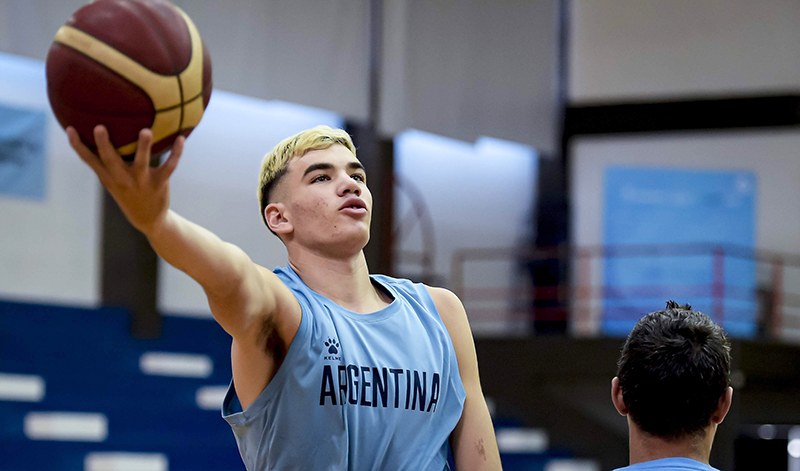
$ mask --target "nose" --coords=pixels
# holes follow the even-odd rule
[[[342,196],[350,194],[353,194],[357,196],[361,195],[362,190],[358,182],[349,176],[347,176],[345,181],[342,186],[340,190]]]

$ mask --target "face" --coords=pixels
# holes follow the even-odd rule
[[[293,158],[287,166],[287,171],[276,189],[275,202],[267,206],[267,218],[274,230],[286,241],[296,242],[308,248],[339,252],[346,254],[359,252],[368,243],[372,204],[372,196],[366,185],[366,174],[361,164],[345,146],[335,145],[326,149],[310,151],[300,157]]]

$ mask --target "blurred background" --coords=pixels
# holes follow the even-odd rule
[[[255,197],[260,160],[281,138],[320,123],[345,128],[353,135],[376,201],[367,259],[372,271],[448,287],[464,300],[476,340],[483,386],[493,414],[505,470],[596,471],[627,465],[627,424],[612,407],[609,390],[621,344],[638,318],[674,299],[707,313],[733,336],[734,406],[718,433],[710,464],[724,470],[800,470],[800,120],[800,3],[796,0],[258,0],[178,1],[201,32],[212,57],[215,89],[201,125],[193,132],[172,182],[172,209],[237,245],[269,269],[287,263],[283,245],[262,226]],[[83,2],[78,0],[0,0],[0,470],[114,471],[244,470],[230,430],[218,410],[230,377],[229,338],[212,320],[202,290],[191,279],[158,260],[143,238],[129,226],[91,172],[72,152],[48,105],[43,62],[56,31]]]

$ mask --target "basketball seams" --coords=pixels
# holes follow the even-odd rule
[[[103,117],[101,121],[109,128],[112,142],[121,144],[136,140],[139,129],[150,126],[155,112],[152,101],[145,91],[120,75],[81,52],[54,41],[48,53],[46,70],[48,97],[55,116],[63,128],[69,125],[74,126],[85,143],[91,147],[95,146],[92,130],[99,122],[97,117]]]
[[[181,86],[181,91],[192,98],[186,99],[183,104],[183,113],[180,130],[196,127],[202,117],[205,108],[201,105],[198,111],[197,106],[191,105],[195,100],[203,95],[203,44],[199,32],[190,17],[180,8],[174,7],[184,20],[189,32],[191,40],[191,57],[188,65],[179,75],[179,82]]]
[[[169,135],[182,129],[184,118],[184,107],[186,103],[184,89],[180,75],[187,69],[188,69],[194,55],[194,45],[192,41],[189,64],[183,69],[179,63],[178,65],[176,57],[172,54],[168,39],[161,28],[153,28],[153,31],[160,41],[172,66],[173,71],[173,75],[177,77],[177,82],[180,99],[180,103],[171,108],[163,109],[158,109],[157,113],[164,111],[172,111],[173,108],[180,108],[180,114],[176,131],[161,130],[157,128],[158,119],[155,120],[153,126],[154,137],[161,132],[165,132]],[[132,3],[138,11],[140,15],[148,17],[152,23],[160,23],[161,17],[152,10],[143,8],[139,3]],[[186,22],[185,15],[180,15],[189,33],[191,40],[191,29]],[[169,6],[173,11],[178,10],[175,6]]]
[[[94,75],[113,74],[114,78],[111,82],[130,87],[129,94],[135,89],[142,107],[148,102],[151,107],[148,123],[142,123],[141,128],[150,127],[153,132],[153,151],[157,153],[157,148],[170,147],[177,135],[187,135],[199,124],[208,101],[211,84],[206,68],[210,69],[206,48],[194,23],[179,7],[165,2],[144,2],[120,0],[108,0],[96,3],[105,5],[85,14],[77,23],[72,19],[57,31],[54,43],[77,55],[95,70]],[[129,17],[121,31],[106,28],[102,8],[111,8],[116,14]],[[116,149],[122,155],[133,154],[138,146],[138,139],[128,134],[120,139],[122,145]],[[159,60],[154,64],[150,55],[136,59],[130,54],[144,52],[147,47],[158,51]],[[147,27],[146,38],[137,38],[135,28]],[[76,103],[65,107],[64,113],[83,108]],[[83,110],[90,125],[92,110]],[[128,9],[121,13],[117,10],[125,3]],[[84,92],[91,95],[96,88],[91,87]],[[111,116],[107,109],[102,116]],[[139,116],[124,113],[120,116]]]
[[[178,76],[164,76],[148,69],[121,52],[100,40],[76,28],[69,26],[62,26],[56,34],[55,41],[85,55],[141,88],[150,97],[156,112],[151,126],[154,142],[180,131],[180,112],[176,123],[174,115],[171,111],[162,112],[161,109],[178,106],[182,107],[179,80]],[[134,141],[116,149],[120,154],[125,155],[135,152],[138,144]],[[177,88],[178,94],[177,98],[175,92]]]
[[[135,117],[152,116],[155,112],[152,101],[145,91],[137,85],[121,76],[111,69],[82,53],[61,43],[54,43],[48,55],[48,93],[66,94],[58,102],[64,104],[66,108],[89,114],[100,112],[105,116],[116,117]],[[111,88],[125,85],[131,88],[125,90],[126,98],[132,98],[126,95],[133,94],[137,95],[133,101],[126,101],[124,106],[112,105],[98,108],[98,104],[87,100],[87,96],[81,96],[79,91],[74,89],[77,81],[65,79],[72,75],[87,75],[79,81],[92,88],[87,93],[94,97],[99,95],[107,100],[112,99],[109,90],[104,90],[101,85],[105,83],[112,83]],[[50,69],[54,67],[61,71],[61,75],[51,77]]]
[[[175,133],[180,131],[179,127],[182,111],[176,107],[171,110],[159,112],[155,115],[151,129],[153,133],[153,142],[157,143],[163,139]],[[118,152],[123,155],[135,152],[138,144],[137,142],[133,142],[118,148]]]
[[[150,70],[115,48],[73,26],[63,26],[56,35],[56,41],[89,57],[98,63],[108,68],[142,89],[152,100],[157,115],[166,111],[171,118],[173,109],[180,108],[181,115],[176,127],[161,128],[161,125],[169,125],[165,115],[160,119],[155,119],[152,128],[156,141],[179,131],[195,127],[201,119],[204,111],[204,107],[191,104],[203,95],[202,85],[203,77],[203,50],[202,40],[196,27],[190,18],[180,9],[175,7],[187,26],[191,40],[191,58],[187,67],[176,76],[166,76]],[[168,83],[176,79],[178,98],[173,93],[167,99],[157,92],[167,89],[163,85]],[[186,99],[185,95],[191,93],[191,98]],[[131,144],[119,148],[125,149]]]
[[[185,108],[186,104],[184,100],[184,90],[181,78],[178,76],[177,82],[179,87],[179,91],[181,95],[180,116],[178,123],[178,127],[177,130],[178,132],[183,128]]]
[[[181,130],[190,129],[196,127],[199,123],[204,111],[204,105],[203,96],[202,94],[184,105],[186,119],[183,122]]]
[[[178,62],[178,58],[176,58],[170,45],[169,39],[164,33],[163,29],[159,27],[149,28],[158,39],[172,68],[172,75],[179,75],[184,68]],[[151,5],[150,8],[143,8],[142,4],[135,2],[130,2],[130,5],[137,10],[138,16],[147,18],[150,25],[154,24],[159,25],[164,20],[170,21],[173,19],[168,19],[155,9],[159,7]],[[176,13],[177,8],[173,5],[164,3],[172,13]],[[189,33],[188,25],[186,25]]]
[[[66,24],[74,27],[107,44],[150,70],[166,76],[176,75],[171,56],[183,57],[188,64],[189,56],[189,36],[186,28],[174,35],[174,44],[166,45],[158,37],[159,31],[166,29],[173,30],[175,21],[179,20],[179,15],[172,8],[163,8],[169,5],[168,0],[95,0],[81,7]],[[142,8],[152,10],[155,15],[144,14]]]
[[[92,36],[72,26],[63,26],[56,32],[55,41],[85,55],[123,77],[147,93],[157,111],[181,104],[181,97],[174,92],[176,87],[172,84],[173,80],[177,80],[177,76],[167,76],[151,71],[134,60],[111,46]]]

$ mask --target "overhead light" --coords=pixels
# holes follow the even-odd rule
[[[788,457],[788,471],[800,471],[800,426],[792,426],[788,432],[788,443],[787,447]]]
[[[771,424],[764,424],[759,426],[757,432],[760,439],[769,440],[775,438],[777,431],[775,426]]]

